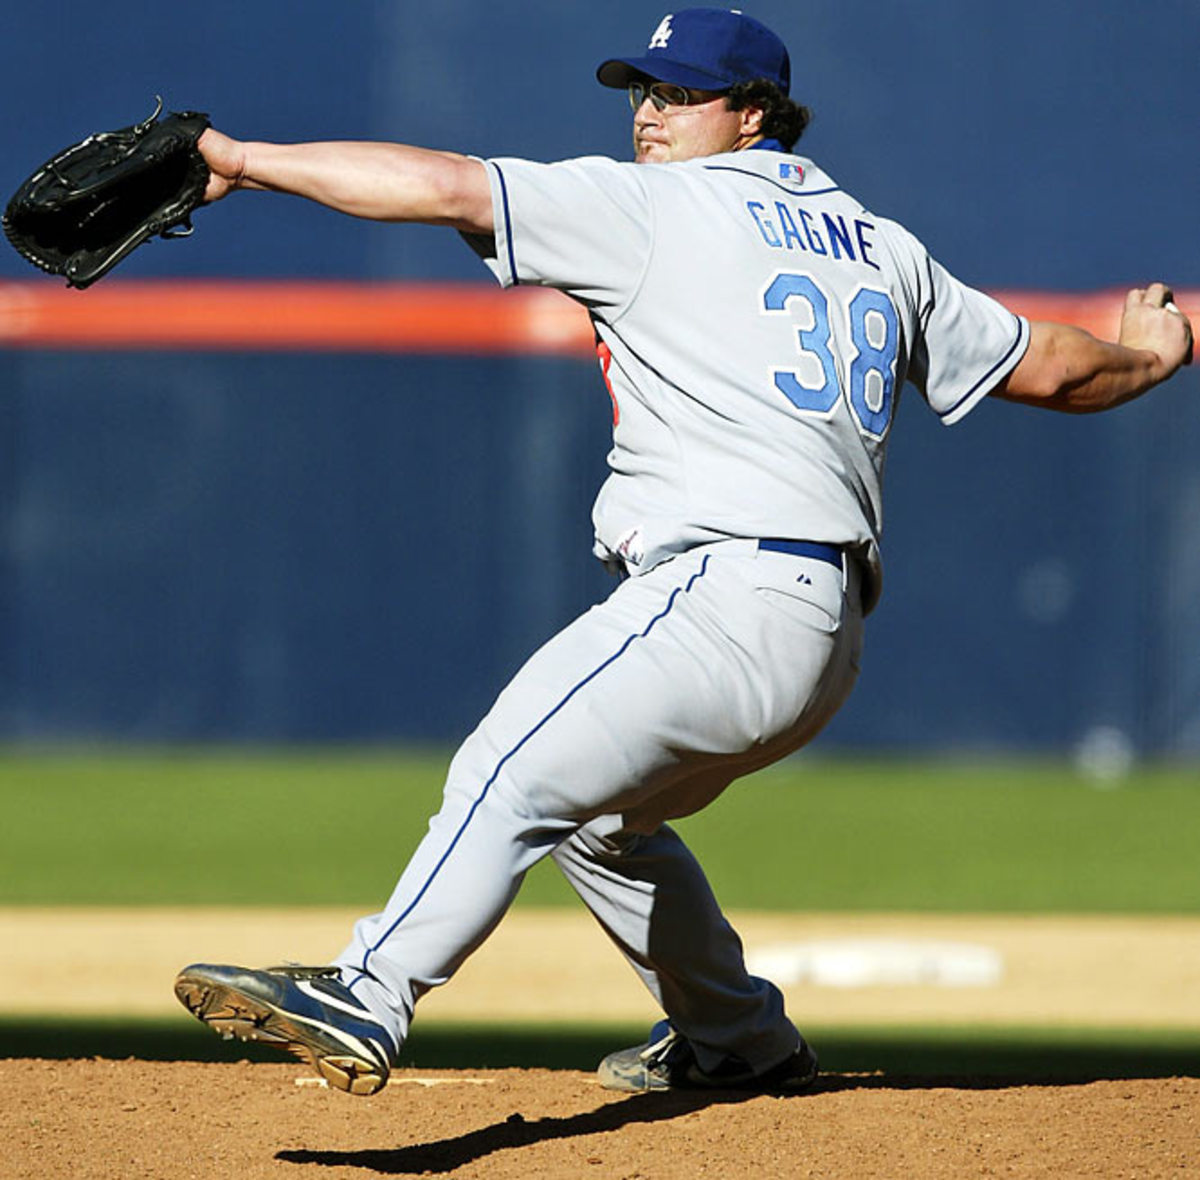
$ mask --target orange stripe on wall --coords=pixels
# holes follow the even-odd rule
[[[79,291],[48,282],[0,283],[0,344],[46,348],[321,350],[501,354],[505,353],[590,354],[595,350],[587,315],[558,291],[525,287],[511,292],[480,284],[345,283],[236,281],[116,281]]]
[[[559,292],[534,287],[506,291],[484,284],[455,284],[280,281],[148,281],[112,279],[84,291],[71,290],[55,281],[0,282],[0,345],[34,348],[308,351],[326,350],[466,354],[593,355],[593,334],[585,312]],[[1013,310],[1028,317],[1073,323],[1109,340],[1115,338],[1125,293],[1116,290],[1082,294],[999,290],[992,293]],[[1176,302],[1200,328],[1200,289],[1177,292]]]

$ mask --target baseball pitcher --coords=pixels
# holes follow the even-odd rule
[[[184,969],[175,986],[182,1003],[217,1031],[275,1043],[311,1062],[336,1088],[367,1095],[385,1085],[423,993],[445,982],[500,922],[530,867],[550,855],[652,993],[666,1017],[642,1045],[612,1053],[599,1067],[603,1085],[626,1091],[686,1087],[797,1091],[813,1081],[818,1063],[771,982],[748,974],[739,940],[671,821],[704,807],[735,780],[809,743],[846,699],[859,670],[864,618],[881,594],[882,472],[896,405],[906,385],[949,425],[990,396],[1068,412],[1101,411],[1141,395],[1173,374],[1191,353],[1191,329],[1161,282],[1130,292],[1115,344],[1068,326],[1028,321],[955,279],[904,227],[872,211],[795,148],[809,112],[790,98],[790,56],[776,34],[740,12],[694,7],[663,17],[642,52],[601,63],[598,81],[630,95],[634,161],[587,157],[549,164],[466,156],[388,143],[275,144],[237,141],[210,128],[198,142],[210,170],[208,201],[241,189],[295,193],[354,216],[456,228],[502,286],[556,286],[588,310],[614,416],[609,472],[594,505],[595,554],[619,577],[610,596],[549,640],[519,671],[451,761],[441,807],[381,913],[361,919],[333,965],[257,969],[203,963]]]

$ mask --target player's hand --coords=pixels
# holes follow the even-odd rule
[[[242,184],[246,165],[245,156],[245,145],[209,127],[196,143],[210,170],[210,177],[204,198],[209,203],[220,199]]]
[[[1119,342],[1127,347],[1152,352],[1159,358],[1162,372],[1156,375],[1156,380],[1162,380],[1174,373],[1180,366],[1191,362],[1193,343],[1192,327],[1188,319],[1174,304],[1172,291],[1162,283],[1157,282],[1144,289],[1133,289],[1127,295],[1121,323]]]

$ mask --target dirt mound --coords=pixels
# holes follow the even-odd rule
[[[385,1092],[362,1100],[324,1089],[298,1066],[252,1063],[214,1064],[95,1060],[78,1061],[0,1060],[0,1135],[5,1146],[0,1175],[13,1178],[103,1178],[316,1177],[327,1180],[416,1175],[554,1180],[591,1176],[627,1180],[692,1180],[696,1177],[961,1177],[1006,1174],[1027,1177],[1179,1177],[1200,1172],[1200,1079],[1105,1081],[1063,1086],[904,1079],[867,1075],[826,1075],[810,1094],[788,1098],[676,1094],[625,1096],[603,1092],[587,1073],[546,1071],[398,1072]]]

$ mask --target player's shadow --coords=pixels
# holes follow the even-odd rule
[[[567,1139],[620,1130],[630,1125],[672,1120],[711,1106],[737,1104],[759,1097],[751,1092],[670,1091],[662,1093],[638,1095],[607,1103],[592,1111],[564,1117],[548,1117],[529,1122],[516,1112],[504,1121],[446,1139],[397,1148],[338,1151],[299,1149],[278,1151],[275,1158],[281,1162],[332,1167],[357,1167],[383,1175],[411,1175],[448,1173],[501,1151],[559,1139]],[[880,1075],[823,1074],[812,1089],[789,1100],[801,1102],[814,1093],[854,1089],[924,1089],[928,1088],[993,1089],[1022,1084],[1013,1080],[968,1078],[899,1078]],[[1049,1086],[1067,1083],[1048,1081]]]
[[[615,1131],[633,1124],[670,1120],[713,1105],[738,1103],[756,1097],[748,1093],[671,1092],[633,1096],[620,1101],[610,1102],[592,1111],[565,1117],[549,1117],[527,1122],[520,1114],[510,1115],[505,1121],[446,1139],[392,1149],[367,1149],[351,1151],[281,1150],[274,1157],[282,1162],[337,1167],[359,1167],[382,1175],[445,1174],[503,1150],[524,1147],[539,1143]]]

